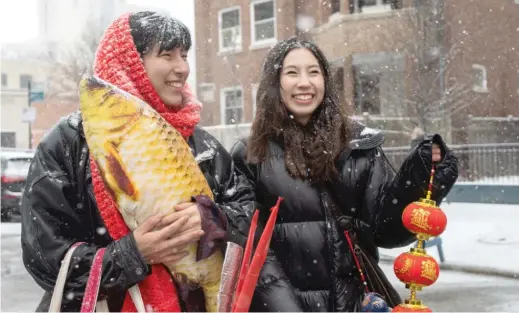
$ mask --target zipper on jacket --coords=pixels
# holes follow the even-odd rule
[[[332,224],[333,218],[330,210],[328,206],[328,202],[326,200],[328,196],[326,192],[321,192],[321,201],[323,205],[325,213],[325,219],[326,239],[328,247],[329,258],[330,274],[331,284],[329,297],[331,305],[330,309],[331,313],[336,311],[336,278],[334,274],[333,261],[335,256],[335,252],[333,240],[333,233]]]

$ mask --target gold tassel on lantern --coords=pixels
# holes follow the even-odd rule
[[[417,248],[411,248],[409,252],[402,253],[394,262],[394,271],[399,280],[407,285],[405,287],[411,291],[410,297],[403,303],[393,308],[392,312],[433,312],[427,306],[423,305],[422,301],[417,298],[417,292],[422,290],[422,288],[434,284],[438,278],[440,270],[438,264],[434,258],[426,254],[424,243],[432,236],[436,237],[443,233],[446,227],[447,219],[443,211],[437,206],[435,201],[431,199],[434,175],[435,171],[434,164],[431,171],[429,186],[426,197],[410,204],[406,207],[402,215],[402,220],[405,227],[411,232],[416,234],[417,242]]]

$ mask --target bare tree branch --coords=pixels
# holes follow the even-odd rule
[[[97,47],[103,31],[95,21],[91,20],[85,24],[83,32],[75,42],[66,48],[53,52],[49,52],[46,57],[46,61],[48,62],[51,72],[49,75],[49,97],[57,97],[65,100],[78,101],[78,94],[77,89],[82,76],[92,72],[93,64]]]
[[[409,117],[412,124],[426,131],[435,127],[431,120],[441,123],[468,108],[482,96],[473,92],[473,82],[469,72],[460,78],[458,65],[460,56],[462,52],[462,43],[447,43],[444,36],[453,27],[444,18],[444,12],[442,6],[434,7],[431,1],[419,1],[412,10],[406,10],[399,13],[399,22],[394,32],[409,33],[409,38],[403,48],[396,50],[406,57],[414,60],[412,72],[407,74],[407,81],[411,82],[411,93],[406,95],[395,88],[389,90],[385,96],[381,96],[381,100],[403,109],[403,114],[401,109],[393,111],[398,115]],[[406,119],[397,126],[406,131],[409,127],[409,123]],[[385,39],[393,43],[392,33],[388,32]],[[450,21],[458,19],[450,18]]]

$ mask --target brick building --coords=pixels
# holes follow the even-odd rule
[[[299,0],[195,0],[197,93],[204,105],[202,124],[207,126],[251,123],[254,114],[256,90],[261,66],[269,48],[278,41],[296,35],[311,39],[321,47],[334,67],[334,73],[345,108],[350,115],[388,130],[389,144],[398,145],[406,144],[408,140],[401,132],[407,133],[417,125],[428,130],[440,130],[451,142],[462,143],[475,141],[470,129],[482,129],[478,123],[485,123],[485,119],[519,116],[519,0],[486,1],[476,0],[344,0],[309,1]],[[479,141],[517,140],[518,134],[511,134],[508,139],[497,138],[495,129],[492,135],[479,136]],[[469,114],[481,118],[469,119]]]

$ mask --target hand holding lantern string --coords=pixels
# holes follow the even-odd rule
[[[406,288],[411,291],[410,298],[405,300],[405,303],[399,305],[392,309],[393,312],[432,312],[429,308],[422,304],[421,300],[417,299],[417,293],[424,287],[434,284],[438,278],[440,271],[439,266],[433,257],[427,255],[424,246],[424,242],[432,236],[439,236],[446,229],[447,219],[445,213],[437,206],[435,201],[431,199],[433,188],[433,182],[436,169],[436,163],[441,161],[441,148],[433,142],[432,147],[432,164],[428,189],[426,197],[410,204],[406,207],[402,215],[402,220],[405,227],[410,231],[415,234],[418,240],[416,248],[411,248],[410,252],[402,253],[394,262],[394,271],[399,280],[406,284]]]
[[[432,145],[432,160],[433,164],[437,162],[440,162],[442,158],[441,154],[441,150],[438,144],[434,143]]]

